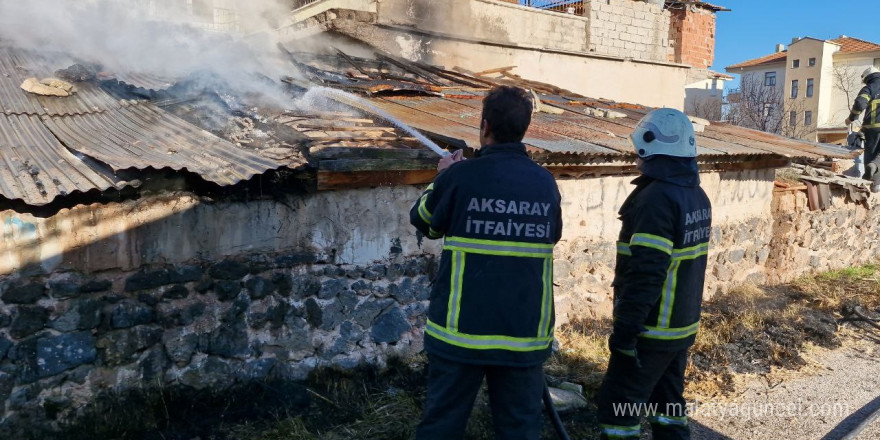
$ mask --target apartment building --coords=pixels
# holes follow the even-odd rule
[[[787,48],[783,44],[777,45],[775,53],[726,67],[727,73],[741,75],[742,85],[740,93],[734,95],[733,111],[752,114],[740,115],[742,124],[809,140],[830,143],[845,143],[847,128],[844,123],[851,105],[861,87],[861,73],[872,65],[880,67],[880,44],[842,35],[836,39],[824,40],[809,37],[795,38]]]

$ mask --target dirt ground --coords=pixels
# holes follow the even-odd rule
[[[742,387],[735,396],[703,402],[693,418],[693,439],[698,440],[745,439],[752,440],[767,440],[783,438],[812,439],[839,439],[858,425],[868,413],[880,408],[880,345],[856,335],[847,336],[843,347],[832,351],[818,350],[807,354],[809,365],[796,373],[746,377]],[[865,439],[880,439],[880,422],[867,427],[858,438]]]

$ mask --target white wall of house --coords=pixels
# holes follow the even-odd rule
[[[880,68],[880,51],[872,52],[852,54],[844,54],[840,53],[835,56],[835,65],[838,66],[838,72],[842,72],[841,77],[849,77],[849,88],[851,93],[849,97],[842,89],[835,87],[829,106],[829,125],[843,126],[843,122],[848,116],[853,103],[859,91],[863,85],[861,81],[861,75],[865,70],[874,65]]]
[[[704,118],[714,118],[714,115],[718,115],[718,119],[720,119],[722,109],[726,78],[714,76],[705,71],[696,71],[706,74],[699,78],[694,78],[692,74],[689,83],[685,89],[685,95],[684,110],[687,114]]]

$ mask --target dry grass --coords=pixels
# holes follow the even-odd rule
[[[736,384],[747,374],[758,374],[770,381],[780,381],[806,366],[805,354],[838,346],[836,318],[842,318],[841,311],[858,303],[868,310],[880,308],[880,265],[843,270],[805,278],[786,286],[768,288],[741,286],[706,303],[698,339],[691,351],[687,393],[690,398],[728,395],[736,391]],[[313,378],[313,390],[322,397],[316,398],[309,413],[260,426],[245,425],[234,428],[229,438],[240,440],[324,440],[363,439],[390,440],[411,438],[420,417],[424,394],[424,359],[418,359],[415,368],[410,364],[379,376],[368,377],[331,375]],[[607,339],[612,327],[610,319],[592,320],[568,323],[556,331],[560,349],[544,366],[548,376],[556,380],[582,384],[588,397],[597,391],[605,372],[609,355]],[[494,439],[486,396],[479,397],[465,437],[474,440]],[[562,416],[572,438],[591,439],[597,437],[594,408]],[[556,438],[548,424],[542,439]]]

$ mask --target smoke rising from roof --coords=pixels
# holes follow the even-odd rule
[[[106,72],[132,72],[170,78],[180,78],[198,72],[211,72],[237,91],[256,93],[270,97],[279,97],[282,92],[263,81],[255,80],[256,73],[277,81],[280,77],[294,73],[293,67],[279,56],[272,32],[289,10],[280,0],[197,0],[190,2],[183,0],[0,0],[0,42],[45,53],[61,53],[80,60],[101,65]],[[207,28],[218,28],[227,32],[213,32]],[[214,9],[224,5],[228,9]]]

